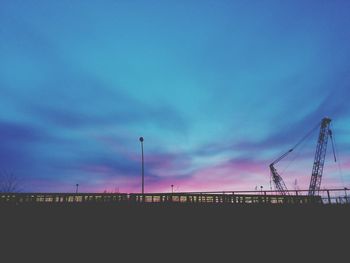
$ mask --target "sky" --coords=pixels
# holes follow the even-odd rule
[[[350,187],[350,181],[350,1],[344,0],[273,1],[191,0],[158,1],[126,0],[78,1],[0,0],[0,172],[14,174],[20,181],[23,192],[73,192],[77,183],[81,192],[141,192],[141,148],[139,137],[144,136],[145,174],[145,192],[169,192],[174,184],[174,191],[209,191],[271,189],[269,164],[293,146],[325,116],[331,117],[338,162],[334,162],[330,143],[327,153],[321,188]],[[296,150],[276,165],[289,189],[308,189],[318,133],[317,129]]]

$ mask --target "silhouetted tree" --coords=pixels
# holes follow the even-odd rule
[[[18,192],[20,189],[20,183],[18,177],[17,177],[12,173],[2,172],[4,173],[0,173],[0,192],[4,192],[9,193]]]

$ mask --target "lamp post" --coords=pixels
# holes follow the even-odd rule
[[[78,193],[78,190],[79,184],[76,184],[76,193]]]
[[[347,190],[348,190],[347,187],[344,187],[345,195],[346,203],[350,202],[348,201]]]
[[[173,195],[173,189],[174,185],[172,183],[171,187],[171,191]]]
[[[143,144],[144,138],[142,137],[140,137],[139,140],[141,143],[142,159],[142,196],[144,193],[144,155]]]

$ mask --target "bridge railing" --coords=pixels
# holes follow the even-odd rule
[[[156,193],[148,193],[144,194],[134,193],[129,194],[125,193],[0,193],[0,203],[14,203],[18,204],[23,203],[107,203],[187,203],[191,204],[195,203],[218,204],[222,203],[229,204],[305,204],[312,203],[335,204],[350,204],[350,195],[348,195],[348,188],[342,189],[322,189],[314,196],[308,196],[308,190],[300,190],[286,191],[283,195],[275,191],[229,191],[195,192]]]

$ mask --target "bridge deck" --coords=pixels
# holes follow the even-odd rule
[[[39,193],[0,193],[0,203],[14,203],[18,204],[25,203],[106,203],[166,203],[211,204],[295,204],[319,204],[323,203],[321,196],[291,195],[281,195],[261,193],[258,194],[254,193],[241,194],[231,193],[159,193],[135,194],[115,193]]]

